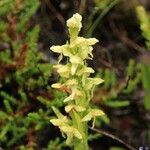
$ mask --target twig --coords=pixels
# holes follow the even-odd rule
[[[86,5],[86,0],[81,0],[80,2],[79,13],[82,15],[85,9]]]
[[[126,143],[122,140],[115,136],[105,131],[98,129],[90,127],[88,128],[91,129],[91,130],[96,132],[100,134],[102,134],[113,139],[114,140],[115,140],[122,144],[130,150],[137,150],[130,145]]]
[[[146,49],[142,47],[129,38],[126,31],[120,31],[118,28],[118,26],[117,28],[114,22],[115,21],[111,21],[110,23],[110,27],[111,27],[113,32],[118,38],[121,42],[135,50],[136,50],[140,53],[142,53],[143,50],[146,51]]]

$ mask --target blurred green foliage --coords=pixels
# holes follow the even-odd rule
[[[49,121],[53,113],[50,106],[63,107],[63,100],[66,94],[59,91],[54,91],[50,88],[52,69],[52,65],[45,61],[43,55],[38,50],[38,42],[40,29],[39,25],[32,26],[30,22],[40,5],[40,0],[0,0],[0,42],[2,49],[0,49],[0,147],[7,149],[34,150],[39,147],[37,139],[40,132],[44,131],[46,127],[53,130],[50,125]],[[99,70],[97,75],[105,80],[104,85],[98,88],[94,96],[93,101],[100,104],[101,107],[105,106],[113,108],[128,107],[132,98],[132,94],[140,87],[145,92],[144,101],[144,106],[149,112],[150,108],[150,64],[138,62],[132,59],[128,63],[128,65],[125,71],[125,79],[118,79],[116,72],[113,70],[108,68]],[[117,0],[94,0],[95,8],[91,13],[85,25],[85,35],[90,36],[102,20],[111,9],[120,2]],[[142,35],[145,40],[146,48],[149,53],[150,47],[150,19],[149,15],[143,6],[138,6],[136,10]],[[50,150],[61,150],[66,146],[62,139],[55,137],[53,139],[49,138],[44,148]],[[109,118],[101,118],[96,121],[96,126],[100,126],[104,123],[110,124]],[[90,135],[89,139],[94,140],[102,136],[97,134],[95,135]],[[121,148],[116,147],[112,147],[111,150],[121,150]]]
[[[58,107],[62,106],[62,102],[64,94],[60,92],[53,93],[49,85],[52,68],[52,65],[45,61],[43,55],[38,50],[38,43],[39,33],[40,29],[38,25],[34,26],[30,26],[30,20],[37,10],[41,2],[37,0],[27,1],[29,0],[0,0],[0,41],[3,45],[2,46],[3,48],[0,52],[0,66],[1,64],[0,73],[0,137],[0,146],[6,149],[14,148],[27,149],[37,149],[38,146],[36,136],[37,131],[44,130],[45,126],[49,126],[50,115],[52,112],[50,106],[55,105]],[[57,139],[49,143],[54,143],[53,145],[57,144],[59,140]],[[55,101],[51,101],[52,97]]]
[[[139,19],[140,27],[142,34],[142,35],[145,39],[145,43],[147,47],[148,52],[150,49],[150,17],[148,13],[145,8],[141,5],[140,5],[136,7],[136,11],[138,19]],[[144,62],[142,62],[140,68],[141,66],[142,80],[143,87],[145,91],[144,105],[146,109],[150,111],[150,65]]]
[[[150,29],[150,17],[143,6],[140,5],[136,7],[137,16],[140,22],[140,28],[142,32],[142,34],[146,41],[145,42],[147,46],[148,50],[150,50],[150,31],[149,33]]]

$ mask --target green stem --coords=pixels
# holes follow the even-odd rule
[[[82,135],[83,139],[82,140],[76,139],[74,142],[74,150],[88,150],[88,127],[87,122],[81,122],[82,114],[75,111],[73,111],[72,117],[73,121],[73,125],[77,130],[78,128],[78,130]]]
[[[106,6],[106,10],[105,8],[102,12],[94,22],[87,33],[87,37],[90,37],[92,35],[96,28],[99,24],[99,23],[111,9],[121,0],[114,0],[114,2],[113,0],[107,8]]]
[[[83,133],[87,135],[82,139],[84,140],[78,140],[78,138],[75,142],[74,146],[74,150],[89,150],[88,145],[88,141],[87,136],[89,136],[85,133]],[[81,132],[88,132],[86,131],[87,129],[87,124],[84,129],[85,130]]]
[[[80,141],[78,141],[74,147],[74,150],[90,150],[88,148],[88,144],[86,143],[84,143]]]

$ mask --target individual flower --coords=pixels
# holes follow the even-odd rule
[[[105,114],[102,110],[96,109],[91,109],[87,115],[82,119],[83,123],[85,121],[90,121],[92,118],[97,116],[101,116]]]
[[[82,122],[86,122],[91,120],[92,119],[93,119],[93,123],[92,127],[94,127],[95,123],[95,118],[99,116],[105,115],[105,113],[101,110],[97,109],[93,109],[89,111],[89,112],[86,116],[82,118]]]
[[[68,135],[69,134],[71,134],[77,138],[81,140],[82,139],[82,135],[81,134],[78,130],[78,129],[75,128],[70,126],[61,126],[60,128],[62,132],[63,132]]]
[[[75,109],[73,110],[76,110],[77,112],[81,112],[86,110],[85,106],[84,108],[83,106],[70,104],[69,106],[68,104],[65,108],[65,110],[68,114],[71,110]]]
[[[87,59],[91,58],[89,56],[93,57],[91,56],[93,56],[92,53],[93,48],[91,46],[97,43],[99,41],[95,38],[90,38],[76,37],[74,41],[70,43],[69,47],[72,49],[77,50],[76,53],[76,55],[77,53],[79,57],[83,59]]]
[[[81,75],[86,74],[88,76],[92,73],[96,72],[90,67],[83,66],[77,73],[78,76],[83,76]]]
[[[79,89],[78,90],[76,86],[72,87],[71,88],[72,92],[71,95],[64,99],[64,102],[66,102],[74,100],[82,97],[83,95],[83,94]]]
[[[59,59],[58,63],[59,62],[62,60],[63,56],[70,56],[71,57],[72,56],[71,52],[69,48],[69,45],[67,44],[60,46],[59,45],[53,46],[50,47],[51,50],[56,53],[60,53]]]
[[[85,85],[84,85],[86,90],[90,90],[91,89],[95,86],[100,84],[104,82],[104,80],[100,78],[89,78],[91,77],[87,78],[85,82],[82,84],[87,84]]]
[[[62,77],[68,78],[70,73],[70,70],[69,66],[65,65],[63,65],[57,64],[59,65],[54,65],[54,68],[56,68],[58,73],[60,73],[58,74]]]

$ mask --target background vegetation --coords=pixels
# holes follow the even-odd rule
[[[89,61],[89,65],[97,71],[95,75],[105,79],[104,84],[98,87],[95,92],[93,100],[93,104],[105,111],[108,117],[101,118],[96,121],[96,131],[89,129],[90,135],[89,137],[91,150],[113,150],[136,149],[140,146],[146,146],[150,145],[150,56],[150,17],[149,12],[150,8],[150,4],[149,0],[130,0],[130,4],[127,0],[76,0],[72,1],[62,0],[61,1],[55,0],[1,0],[0,3],[0,148],[5,150],[54,150],[69,149],[66,145],[58,129],[50,124],[49,120],[54,115],[51,106],[63,108],[63,99],[66,95],[65,90],[61,91],[55,91],[49,86],[54,83],[62,79],[57,76],[56,71],[52,71],[52,66],[56,61],[57,55],[53,54],[48,48],[52,45],[61,45],[67,40],[68,35],[65,23],[68,18],[72,16],[75,12],[79,12],[83,17],[83,28],[80,34],[86,37],[96,37],[100,42],[95,46],[94,55],[94,61]]]

